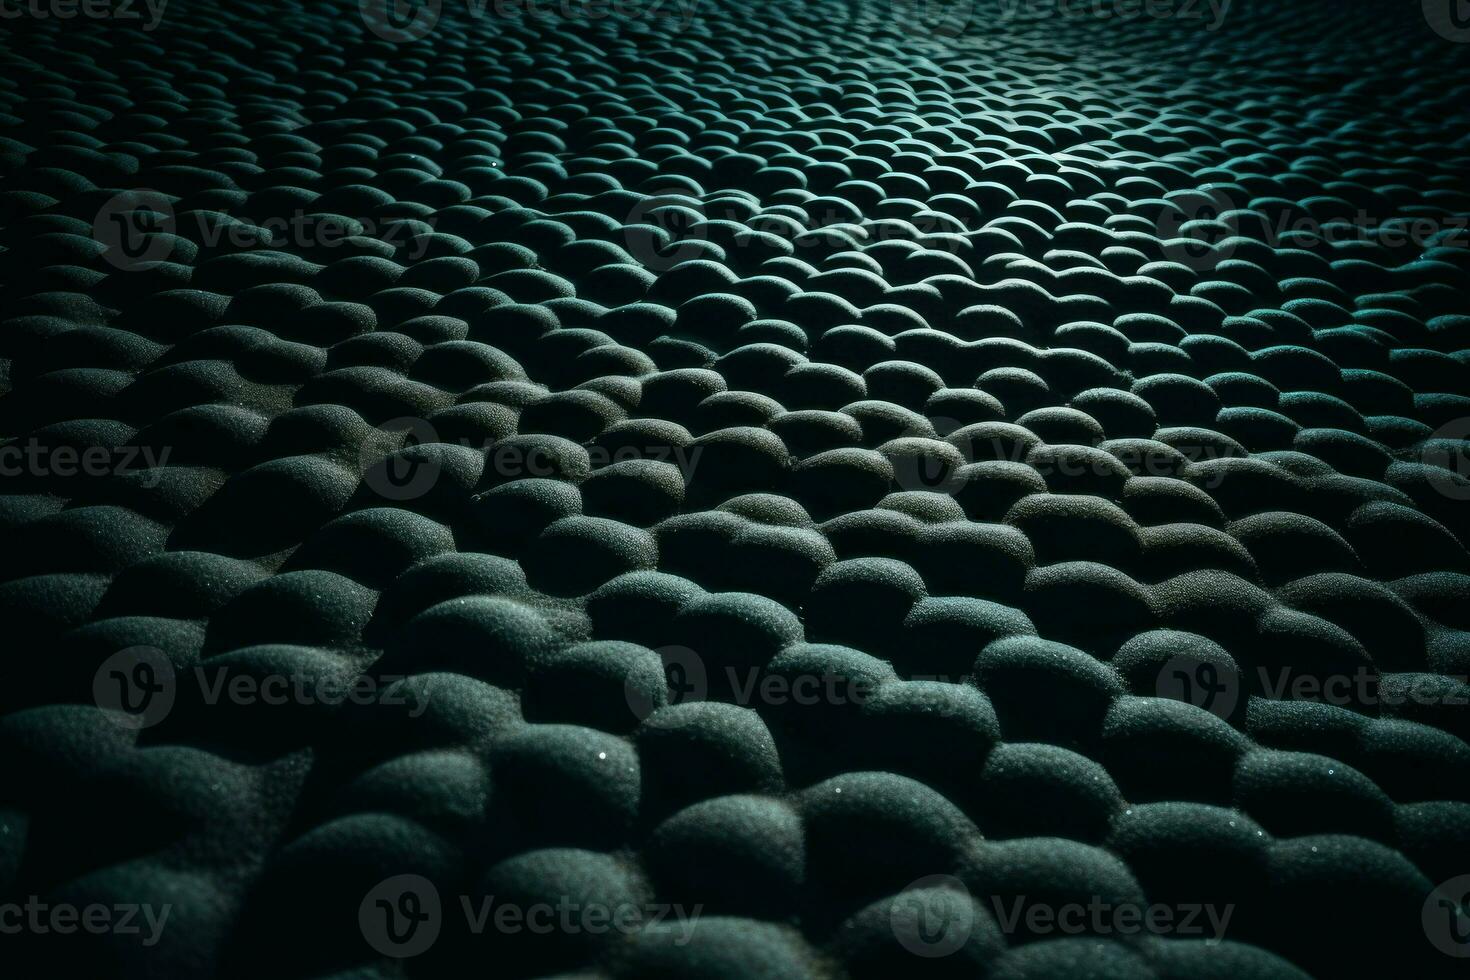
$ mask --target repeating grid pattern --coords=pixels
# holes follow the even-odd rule
[[[113,931],[23,935],[19,962],[122,976],[692,976],[1292,977],[1348,975],[1376,956],[1411,976],[1450,975],[1470,933],[1454,882],[1470,872],[1470,482],[1461,472],[1470,426],[1470,73],[1456,23],[1411,3],[996,3],[276,4],[171,1],[151,28],[112,16],[9,20],[0,79],[1,607],[13,644],[0,700],[0,901],[168,907],[156,945]],[[579,910],[549,931],[474,921],[482,903]],[[1120,929],[1117,909],[1162,909],[1170,924]],[[586,909],[635,911],[623,925],[589,928]],[[394,912],[429,924],[426,943],[393,931]],[[1058,909],[1099,908],[1066,929]]]

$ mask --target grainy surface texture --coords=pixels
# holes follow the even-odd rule
[[[1452,976],[1470,954],[1470,559],[1470,371],[1470,29],[1453,2],[775,2],[85,2],[0,0],[0,622],[0,973],[20,977],[1201,978]]]

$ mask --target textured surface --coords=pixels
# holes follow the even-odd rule
[[[1433,888],[1470,870],[1470,481],[1459,473],[1470,428],[1469,48],[1412,3],[1173,4],[1168,19],[1106,5],[868,3],[665,4],[661,10],[446,3],[438,20],[388,25],[375,5],[171,1],[155,31],[115,19],[9,18],[0,80],[0,435],[5,436],[0,603],[10,637],[0,701],[0,900],[168,906],[162,937],[21,930],[19,970],[94,976],[574,975],[616,977],[1269,977],[1349,975],[1377,956],[1406,976],[1450,974],[1466,923]],[[431,945],[374,950],[371,899],[403,876],[442,903]],[[502,906],[666,911],[624,928],[475,928],[461,910],[488,897]],[[1088,907],[1230,910],[1225,928],[1124,933],[1109,916],[1059,930],[1046,915]]]

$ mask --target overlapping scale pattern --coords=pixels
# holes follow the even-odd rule
[[[1043,977],[1246,978],[1347,975],[1375,956],[1411,976],[1452,975],[1458,933],[1434,889],[1470,871],[1470,481],[1462,470],[1470,424],[1470,45],[1416,4],[907,2],[353,3],[171,0],[152,30],[124,17],[12,17],[0,72],[0,434],[5,435],[0,600],[11,643],[0,698],[0,896],[171,907],[156,946],[119,934],[26,935],[21,968],[145,976]],[[430,948],[382,950],[365,924],[375,888],[409,874],[443,902]],[[464,914],[487,900],[517,907],[699,910],[626,928],[476,929]],[[1220,929],[1060,929],[1030,908],[1227,909]],[[138,716],[126,682],[144,678],[166,699]]]

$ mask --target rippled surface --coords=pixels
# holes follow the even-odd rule
[[[965,2],[171,3],[163,7],[5,6],[0,102],[0,526],[0,607],[12,638],[0,708],[0,925],[19,920],[19,969],[107,976],[718,976],[1275,977],[1349,975],[1384,960],[1406,976],[1450,975],[1470,938],[1470,644],[1466,438],[1470,433],[1469,31],[1447,3]],[[99,926],[65,934],[52,913],[97,906]]]

